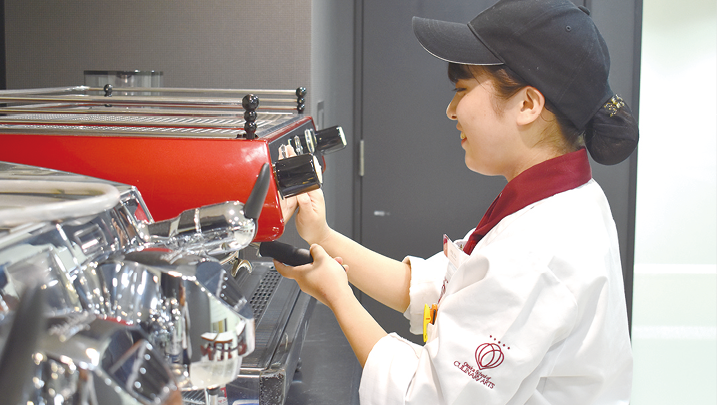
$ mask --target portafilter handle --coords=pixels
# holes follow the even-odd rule
[[[266,242],[262,242],[259,244],[259,254],[263,257],[269,257],[287,265],[294,266],[298,266],[311,263],[313,262],[313,258],[311,255],[309,250],[297,247],[278,241],[270,241]]]

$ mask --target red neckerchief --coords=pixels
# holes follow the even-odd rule
[[[527,206],[551,196],[575,188],[588,182],[591,178],[591,170],[585,148],[543,162],[529,168],[521,173],[508,183],[491,205],[470,237],[463,249],[465,253],[470,255],[477,244],[487,233],[505,217]]]

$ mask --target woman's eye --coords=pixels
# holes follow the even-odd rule
[[[460,88],[459,87],[452,89],[454,90],[452,91],[457,93],[462,92],[466,90],[465,88]]]

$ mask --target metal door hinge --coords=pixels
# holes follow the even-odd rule
[[[364,175],[364,168],[365,170],[364,161],[364,141],[362,138],[359,142],[359,162],[358,175],[361,177],[365,176]]]

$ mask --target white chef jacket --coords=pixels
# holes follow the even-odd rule
[[[424,304],[438,304],[437,315],[426,345],[420,347],[392,333],[380,340],[371,351],[364,368],[359,391],[361,404],[551,404],[555,405],[628,404],[631,389],[632,359],[617,233],[606,197],[597,183],[591,180],[586,184],[539,201],[503,218],[478,244],[468,258],[458,268],[452,267],[442,251],[427,260],[407,256],[411,265],[410,304],[405,315],[410,320],[412,333],[422,333]]]

